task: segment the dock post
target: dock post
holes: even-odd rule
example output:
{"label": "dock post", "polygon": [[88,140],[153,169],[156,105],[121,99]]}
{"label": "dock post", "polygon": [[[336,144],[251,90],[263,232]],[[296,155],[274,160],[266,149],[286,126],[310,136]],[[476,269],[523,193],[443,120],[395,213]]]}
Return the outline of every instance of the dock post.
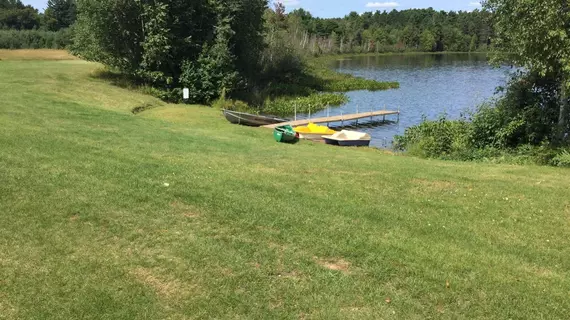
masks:
{"label": "dock post", "polygon": [[294,104],[294,119],[296,122],[297,118],[297,104]]}
{"label": "dock post", "polygon": [[398,122],[399,124],[400,116],[400,107],[398,106],[397,123]]}
{"label": "dock post", "polygon": [[344,126],[343,113],[341,110],[341,127],[343,127]]}

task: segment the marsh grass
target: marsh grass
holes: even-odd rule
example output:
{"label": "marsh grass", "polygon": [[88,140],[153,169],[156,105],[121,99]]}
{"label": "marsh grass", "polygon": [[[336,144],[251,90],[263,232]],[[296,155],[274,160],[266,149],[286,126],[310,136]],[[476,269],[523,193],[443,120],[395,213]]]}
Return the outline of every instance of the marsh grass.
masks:
{"label": "marsh grass", "polygon": [[303,114],[314,113],[325,109],[328,107],[336,107],[348,102],[348,97],[341,93],[315,93],[305,97],[285,97],[269,100],[264,104],[261,110],[262,113],[284,116],[291,116],[295,111],[299,114]]}
{"label": "marsh grass", "polygon": [[88,76],[98,65],[81,61],[0,61],[0,220],[0,316],[10,319],[172,319],[195,318],[241,319],[298,318],[325,319],[509,319],[566,319],[569,313],[570,261],[570,210],[568,169],[447,162],[391,155],[372,149],[341,149],[303,141],[295,145],[277,144],[268,130],[231,125],[215,109],[196,106],[164,104],[133,116],[132,108],[158,99]]}

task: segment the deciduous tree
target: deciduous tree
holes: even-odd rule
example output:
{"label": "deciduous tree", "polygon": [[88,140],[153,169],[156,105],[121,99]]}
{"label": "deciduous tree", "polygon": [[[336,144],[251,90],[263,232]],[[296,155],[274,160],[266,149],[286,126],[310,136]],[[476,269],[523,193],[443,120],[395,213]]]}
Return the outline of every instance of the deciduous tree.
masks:
{"label": "deciduous tree", "polygon": [[559,88],[558,93],[559,102],[558,141],[567,140],[570,87],[570,10],[568,0],[542,0],[538,5],[536,1],[528,0],[488,0],[484,2],[484,7],[493,12],[494,16],[496,34],[494,42],[496,48],[494,60],[501,62],[509,62],[541,75],[553,77],[557,80]]}

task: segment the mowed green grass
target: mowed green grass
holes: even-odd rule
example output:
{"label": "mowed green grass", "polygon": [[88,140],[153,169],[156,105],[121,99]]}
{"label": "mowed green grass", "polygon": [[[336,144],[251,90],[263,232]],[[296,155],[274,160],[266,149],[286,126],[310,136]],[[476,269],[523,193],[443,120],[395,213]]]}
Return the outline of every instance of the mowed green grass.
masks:
{"label": "mowed green grass", "polygon": [[[217,110],[199,106],[166,105],[150,97],[126,90],[89,76],[100,66],[82,61],[0,61],[0,319],[429,319],[568,319],[570,308],[570,171],[563,169],[431,161],[393,155],[372,149],[343,149],[305,142],[295,145],[275,144],[269,130],[229,125]],[[134,116],[129,110],[141,104],[153,104],[158,107]]]}

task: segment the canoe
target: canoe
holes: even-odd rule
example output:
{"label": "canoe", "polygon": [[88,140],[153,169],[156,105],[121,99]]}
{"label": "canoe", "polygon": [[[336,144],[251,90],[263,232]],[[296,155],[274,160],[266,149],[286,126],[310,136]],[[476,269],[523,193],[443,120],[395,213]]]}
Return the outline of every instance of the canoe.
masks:
{"label": "canoe", "polygon": [[256,127],[267,125],[281,123],[286,122],[289,120],[269,116],[257,115],[246,113],[228,110],[224,109],[223,113],[226,119],[233,124],[237,124]]}
{"label": "canoe", "polygon": [[331,135],[336,133],[337,131],[327,128],[329,127],[318,125],[310,122],[307,126],[300,126],[294,128],[295,132],[299,133],[303,139],[316,140],[320,140],[323,135]]}
{"label": "canoe", "polygon": [[341,146],[369,146],[371,140],[371,136],[369,134],[355,131],[343,130],[340,132],[338,132],[332,135],[322,136],[326,144],[336,145]]}
{"label": "canoe", "polygon": [[296,142],[299,138],[299,134],[295,132],[293,128],[289,125],[285,125],[285,126],[276,127],[273,132],[274,137],[277,142],[290,143]]}

